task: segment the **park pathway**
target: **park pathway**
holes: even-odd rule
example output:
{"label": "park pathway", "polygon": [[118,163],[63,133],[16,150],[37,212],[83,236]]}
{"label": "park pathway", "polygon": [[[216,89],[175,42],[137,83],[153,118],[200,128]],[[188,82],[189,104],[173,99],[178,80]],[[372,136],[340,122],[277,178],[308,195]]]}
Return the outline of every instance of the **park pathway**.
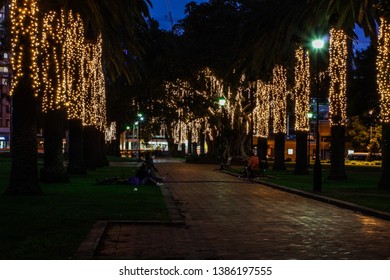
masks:
{"label": "park pathway", "polygon": [[383,220],[290,193],[282,191],[220,172],[217,166],[162,162],[157,164],[161,174],[166,177],[164,187],[168,189],[176,206],[179,210],[183,223],[170,224],[147,224],[117,223],[108,227],[95,254],[94,258],[159,259],[314,259],[372,259],[376,260],[390,259],[390,221]]}

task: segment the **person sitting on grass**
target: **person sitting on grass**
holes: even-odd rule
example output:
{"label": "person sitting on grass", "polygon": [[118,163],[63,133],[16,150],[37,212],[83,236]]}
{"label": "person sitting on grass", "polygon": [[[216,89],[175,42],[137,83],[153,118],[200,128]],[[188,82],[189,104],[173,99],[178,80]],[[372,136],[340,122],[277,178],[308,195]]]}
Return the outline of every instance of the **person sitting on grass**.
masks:
{"label": "person sitting on grass", "polygon": [[161,185],[162,178],[156,176],[155,173],[156,171],[158,174],[158,169],[156,168],[154,164],[153,159],[150,153],[147,153],[145,159],[145,160],[141,166],[137,171],[135,175],[139,180],[139,184],[150,184]]}

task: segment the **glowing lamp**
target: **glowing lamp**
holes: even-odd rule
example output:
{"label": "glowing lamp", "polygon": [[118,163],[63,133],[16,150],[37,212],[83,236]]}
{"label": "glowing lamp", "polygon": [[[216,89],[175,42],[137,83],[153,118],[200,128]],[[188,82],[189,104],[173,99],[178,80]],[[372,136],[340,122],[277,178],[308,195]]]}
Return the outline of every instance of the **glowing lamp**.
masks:
{"label": "glowing lamp", "polygon": [[312,44],[313,48],[318,49],[322,49],[324,46],[324,40],[320,39],[316,39],[312,41]]}

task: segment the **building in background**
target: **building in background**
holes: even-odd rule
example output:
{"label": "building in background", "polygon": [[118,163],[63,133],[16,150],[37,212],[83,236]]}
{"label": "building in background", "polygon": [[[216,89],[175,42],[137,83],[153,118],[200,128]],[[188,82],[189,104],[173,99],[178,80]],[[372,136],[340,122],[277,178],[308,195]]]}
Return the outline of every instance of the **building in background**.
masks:
{"label": "building in background", "polygon": [[10,147],[10,138],[11,116],[11,96],[9,95],[11,71],[10,70],[9,49],[10,41],[8,25],[9,23],[9,4],[7,4],[0,9],[0,151],[8,151]]}

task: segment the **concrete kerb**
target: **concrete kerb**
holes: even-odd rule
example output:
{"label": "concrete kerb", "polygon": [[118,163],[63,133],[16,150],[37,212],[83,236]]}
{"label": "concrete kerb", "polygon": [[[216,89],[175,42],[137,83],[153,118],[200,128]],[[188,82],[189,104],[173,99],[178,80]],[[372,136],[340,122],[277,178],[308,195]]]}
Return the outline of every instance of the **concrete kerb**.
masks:
{"label": "concrete kerb", "polygon": [[[302,196],[322,202],[331,204],[339,207],[357,212],[378,218],[386,220],[390,220],[390,213],[366,207],[352,203],[337,199],[314,193],[304,191],[295,189],[264,181],[265,180],[257,179],[251,179],[252,182],[256,182],[260,184],[280,190]],[[221,171],[224,173],[233,176],[237,176],[237,175],[228,171]]]}

